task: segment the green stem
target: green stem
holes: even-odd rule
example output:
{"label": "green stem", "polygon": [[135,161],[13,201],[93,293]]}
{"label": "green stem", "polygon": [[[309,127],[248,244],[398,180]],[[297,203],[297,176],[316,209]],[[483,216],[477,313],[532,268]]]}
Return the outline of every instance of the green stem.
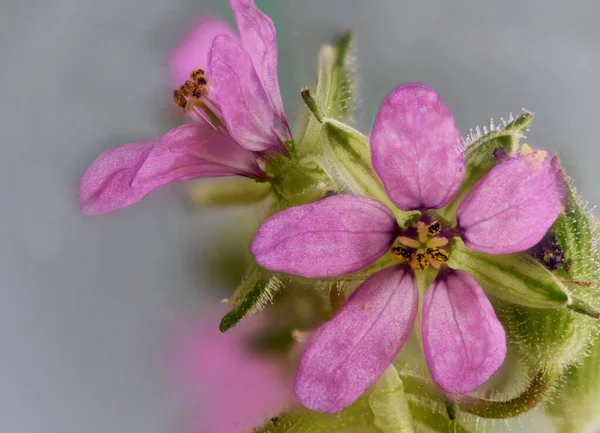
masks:
{"label": "green stem", "polygon": [[[553,376],[543,372],[539,372],[534,378],[526,390],[518,396],[512,399],[504,401],[496,401],[483,399],[476,397],[462,397],[455,402],[456,407],[460,410],[483,418],[500,419],[506,419],[516,417],[533,409],[543,400],[552,382]],[[434,385],[422,378],[405,375],[400,375],[406,393],[420,397],[425,397],[443,404],[447,407],[447,401],[443,395]]]}
{"label": "green stem", "polygon": [[534,378],[527,389],[520,395],[512,399],[505,401],[494,401],[482,399],[474,397],[468,397],[459,401],[458,405],[461,410],[484,418],[493,419],[506,419],[516,417],[533,409],[543,400],[552,382],[552,376],[543,372],[539,372]]}

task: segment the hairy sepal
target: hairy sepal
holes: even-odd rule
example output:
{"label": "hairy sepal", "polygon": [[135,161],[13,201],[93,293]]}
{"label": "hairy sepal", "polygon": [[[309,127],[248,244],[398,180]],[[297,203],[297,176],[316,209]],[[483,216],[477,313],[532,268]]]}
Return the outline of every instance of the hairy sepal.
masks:
{"label": "hairy sepal", "polygon": [[244,318],[253,314],[261,310],[272,301],[275,295],[282,287],[281,279],[275,274],[263,269],[256,265],[253,265],[248,272],[246,277],[242,280],[229,302],[232,306],[231,310],[222,319],[219,327],[221,332],[225,332],[236,325],[240,321]]}
{"label": "hairy sepal", "polygon": [[469,273],[481,286],[488,294],[505,301],[535,308],[565,308],[572,302],[570,293],[564,285],[548,270],[535,260],[524,254],[492,255],[470,251],[459,238],[455,238],[448,266],[454,269],[460,269]]}

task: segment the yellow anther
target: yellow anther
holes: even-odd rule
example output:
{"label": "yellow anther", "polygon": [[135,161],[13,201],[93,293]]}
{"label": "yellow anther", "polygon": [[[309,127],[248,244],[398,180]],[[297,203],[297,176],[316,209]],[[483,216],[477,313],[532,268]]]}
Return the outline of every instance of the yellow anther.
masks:
{"label": "yellow anther", "polygon": [[444,246],[448,244],[448,239],[444,237],[434,237],[427,242],[426,246],[431,248],[440,247]]}
{"label": "yellow anther", "polygon": [[522,146],[521,151],[521,155],[528,155],[532,153],[533,153],[533,148],[532,150],[531,146],[526,143],[525,142]]}
{"label": "yellow anther", "polygon": [[194,81],[188,80],[185,83],[180,86],[180,89],[182,93],[186,96],[191,96],[194,91],[197,87],[197,85]]}
{"label": "yellow anther", "polygon": [[430,263],[426,255],[420,252],[418,252],[414,257],[411,262],[410,264],[413,269],[418,270],[424,271],[428,268]]}
{"label": "yellow anther", "polygon": [[203,69],[195,69],[190,75],[190,79],[181,85],[178,89],[174,91],[174,103],[181,108],[184,113],[188,112],[198,100],[206,96],[208,92],[207,89],[209,81]]}
{"label": "yellow anther", "polygon": [[364,306],[364,310],[367,311],[369,308],[368,304],[365,304]]}
{"label": "yellow anther", "polygon": [[398,259],[403,262],[411,260],[413,256],[413,253],[407,249],[400,245],[399,245],[392,247],[392,252],[395,256]]}
{"label": "yellow anther", "polygon": [[402,236],[398,238],[398,241],[403,245],[412,248],[417,248],[420,246],[420,242],[416,240],[403,236]]}
{"label": "yellow anther", "polygon": [[436,220],[427,226],[427,231],[429,236],[433,237],[438,235],[441,231],[442,227],[440,222]]}
{"label": "yellow anther", "polygon": [[431,259],[433,259],[443,263],[443,262],[447,262],[449,258],[448,254],[446,251],[439,248],[428,248],[426,252],[427,256]]}
{"label": "yellow anther", "polygon": [[200,68],[193,70],[190,75],[190,78],[195,81],[197,81],[201,78],[206,78],[206,74],[204,69]]}
{"label": "yellow anther", "polygon": [[181,108],[185,108],[187,101],[186,97],[179,91],[181,90],[175,90],[173,93],[173,99],[175,104]]}
{"label": "yellow anther", "polygon": [[418,238],[421,243],[425,243],[428,238],[428,228],[423,222],[419,222],[417,225]]}

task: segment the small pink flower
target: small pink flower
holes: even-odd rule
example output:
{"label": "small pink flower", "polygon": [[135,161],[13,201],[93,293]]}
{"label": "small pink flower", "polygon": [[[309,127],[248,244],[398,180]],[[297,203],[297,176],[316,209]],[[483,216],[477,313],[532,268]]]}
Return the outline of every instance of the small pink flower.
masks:
{"label": "small pink flower", "polygon": [[351,404],[373,384],[393,360],[410,334],[417,314],[419,297],[414,274],[431,266],[440,269],[438,277],[425,293],[421,326],[426,361],[434,381],[447,393],[464,393],[473,390],[489,378],[503,362],[506,352],[505,333],[482,289],[472,277],[463,271],[448,269],[444,264],[449,254],[444,248],[452,236],[460,236],[471,250],[493,254],[507,254],[526,250],[539,242],[560,213],[565,199],[564,178],[556,158],[541,150],[506,159],[495,167],[473,187],[457,209],[457,229],[446,228],[427,214],[427,210],[444,207],[457,193],[464,175],[465,157],[459,146],[459,132],[448,108],[433,90],[421,83],[398,86],[382,103],[371,134],[372,162],[391,200],[402,211],[420,210],[424,217],[414,226],[401,232],[391,211],[377,200],[349,195],[334,196],[315,203],[288,209],[273,216],[262,225],[252,245],[252,250],[257,262],[268,269],[314,278],[333,277],[357,271],[374,262],[392,248],[400,263],[376,273],[359,286],[332,320],[321,326],[309,343],[302,360],[295,383],[295,395],[307,408],[326,413],[337,412]]}
{"label": "small pink flower", "polygon": [[193,415],[186,422],[185,433],[238,433],[263,424],[269,418],[293,406],[295,402],[292,392],[292,381],[277,360],[253,352],[250,347],[252,337],[262,324],[259,316],[249,319],[245,326],[232,329],[226,333],[221,333],[218,328],[218,324],[226,309],[217,309],[208,315],[202,314],[202,318],[183,321],[177,328],[169,341],[169,362],[177,390],[182,396],[183,401]]}
{"label": "small pink flower", "polygon": [[202,20],[172,56],[172,68],[174,77],[186,80],[174,93],[174,101],[192,121],[151,140],[125,144],[108,150],[100,155],[85,172],[80,181],[78,199],[83,213],[90,215],[102,214],[131,205],[159,187],[169,183],[197,178],[239,175],[254,178],[268,178],[258,163],[272,152],[287,153],[284,143],[292,138],[282,105],[277,76],[278,49],[274,26],[270,18],[257,9],[253,0],[230,0],[241,37],[241,43],[225,23],[217,20]]}

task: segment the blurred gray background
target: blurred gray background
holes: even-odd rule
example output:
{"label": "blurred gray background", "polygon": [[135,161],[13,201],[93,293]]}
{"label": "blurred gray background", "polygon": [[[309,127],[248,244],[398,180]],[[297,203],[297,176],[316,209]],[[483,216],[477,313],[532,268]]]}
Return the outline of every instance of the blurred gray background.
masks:
{"label": "blurred gray background", "polygon": [[[0,431],[19,433],[142,433],[177,432],[179,413],[164,376],[164,339],[176,317],[184,310],[207,304],[215,296],[197,294],[213,285],[202,266],[211,255],[218,229],[237,224],[239,212],[191,211],[182,206],[181,188],[175,185],[157,192],[131,208],[104,217],[86,218],[79,214],[76,198],[77,180],[89,163],[105,148],[128,141],[156,136],[172,125],[165,115],[170,107],[167,57],[190,23],[206,13],[232,19],[226,0],[2,0],[0,7],[0,127],[3,153],[0,159],[2,218],[0,228],[0,273],[2,292],[0,302]],[[281,86],[289,117],[299,109],[298,89],[314,80],[317,48],[339,30],[356,29],[363,99],[358,121],[368,131],[381,97],[399,82],[424,81],[438,90],[453,112],[462,131],[527,107],[537,114],[528,142],[558,151],[583,195],[593,203],[600,203],[598,125],[600,46],[599,8],[596,1],[548,1],[257,0],[279,28]]]}

